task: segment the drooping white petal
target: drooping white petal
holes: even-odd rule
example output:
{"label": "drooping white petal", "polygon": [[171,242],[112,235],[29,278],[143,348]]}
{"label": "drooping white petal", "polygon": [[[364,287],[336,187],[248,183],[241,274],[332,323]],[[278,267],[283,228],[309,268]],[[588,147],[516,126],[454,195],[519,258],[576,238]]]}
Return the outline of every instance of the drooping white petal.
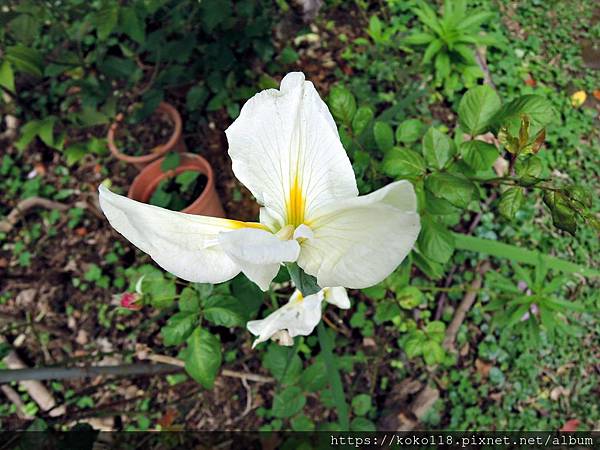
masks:
{"label": "drooping white petal", "polygon": [[253,344],[254,348],[257,344],[267,340],[278,333],[282,330],[286,330],[290,337],[301,335],[310,335],[321,319],[321,305],[323,298],[322,291],[316,294],[303,298],[299,291],[295,291],[287,304],[272,313],[264,319],[251,321],[247,322],[247,327],[250,332],[258,337]]}
{"label": "drooping white petal", "polygon": [[317,277],[317,281],[320,286],[343,286],[349,288],[365,288],[378,283],[388,276],[402,261],[412,249],[420,230],[420,220],[416,210],[416,197],[412,185],[406,181],[398,181],[368,195],[346,200],[320,209],[309,225],[315,236],[302,242],[300,255],[297,263],[307,273]]}
{"label": "drooping white petal", "polygon": [[240,222],[223,219],[186,214],[172,211],[138,202],[112,192],[102,184],[99,188],[99,199],[101,208],[113,227],[142,251],[146,252],[164,269],[183,279],[194,282],[217,283],[226,281],[236,276],[242,269],[223,250],[218,243],[218,236],[220,232],[238,229],[244,225]]}
{"label": "drooping white petal", "polygon": [[269,218],[282,226],[286,224],[298,225],[311,218],[315,210],[336,199],[356,197],[358,193],[354,174],[349,160],[341,143],[333,118],[311,82],[306,81],[302,73],[290,73],[282,80],[280,90],[271,89],[258,93],[243,106],[240,115],[226,131],[229,144],[229,152],[236,177],[249,189],[260,203],[269,208]]}
{"label": "drooping white petal", "polygon": [[323,288],[325,301],[338,307],[341,309],[349,309],[351,305],[346,289],[342,287],[333,287],[329,288]]}
{"label": "drooping white petal", "polygon": [[255,283],[264,291],[268,290],[270,283],[277,273],[282,262],[294,262],[298,258],[300,247],[296,240],[281,240],[275,235],[265,230],[248,228],[240,229],[219,234],[219,244],[225,252],[241,269],[248,278]]}
{"label": "drooping white petal", "polygon": [[304,298],[298,289],[294,292],[287,304],[275,311],[263,320],[248,321],[247,327],[250,332],[258,336],[252,347],[271,338],[277,341],[282,345],[292,345],[293,341],[289,339],[299,335],[307,336],[311,334],[321,319],[321,305],[324,300],[345,310],[351,306],[345,289],[341,287],[323,288],[317,293]]}

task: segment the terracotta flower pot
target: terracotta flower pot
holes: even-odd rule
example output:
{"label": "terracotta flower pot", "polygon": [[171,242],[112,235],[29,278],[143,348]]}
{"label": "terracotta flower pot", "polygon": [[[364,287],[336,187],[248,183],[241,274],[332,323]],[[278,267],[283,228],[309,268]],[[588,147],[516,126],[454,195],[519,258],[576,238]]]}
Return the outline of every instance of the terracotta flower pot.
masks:
{"label": "terracotta flower pot", "polygon": [[120,151],[115,144],[115,137],[118,127],[121,126],[120,121],[113,123],[110,127],[107,136],[108,147],[113,155],[120,160],[133,164],[140,170],[157,159],[163,156],[170,151],[186,152],[185,144],[182,138],[182,122],[181,117],[177,110],[171,105],[165,102],[161,102],[155,112],[161,112],[167,115],[173,126],[173,131],[167,142],[160,144],[149,150],[147,154],[139,156],[130,156]]}
{"label": "terracotta flower pot", "polygon": [[136,176],[128,192],[128,197],[141,202],[147,203],[158,186],[161,181],[169,177],[175,176],[186,171],[196,171],[205,175],[207,179],[205,187],[200,196],[184,209],[181,212],[185,213],[218,217],[225,217],[223,209],[218,195],[215,188],[213,171],[211,165],[201,156],[189,153],[182,153],[180,156],[180,163],[178,167],[167,172],[162,172],[161,167],[164,157],[149,164]]}

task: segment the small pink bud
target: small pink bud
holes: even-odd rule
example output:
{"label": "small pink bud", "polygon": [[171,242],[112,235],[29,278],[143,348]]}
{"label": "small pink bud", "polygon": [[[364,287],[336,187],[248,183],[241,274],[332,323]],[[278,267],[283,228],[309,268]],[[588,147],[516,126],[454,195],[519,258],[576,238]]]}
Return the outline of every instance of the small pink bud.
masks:
{"label": "small pink bud", "polygon": [[141,298],[138,294],[126,292],[122,294],[120,301],[120,306],[127,309],[132,310],[140,310],[143,306],[139,303],[138,303]]}

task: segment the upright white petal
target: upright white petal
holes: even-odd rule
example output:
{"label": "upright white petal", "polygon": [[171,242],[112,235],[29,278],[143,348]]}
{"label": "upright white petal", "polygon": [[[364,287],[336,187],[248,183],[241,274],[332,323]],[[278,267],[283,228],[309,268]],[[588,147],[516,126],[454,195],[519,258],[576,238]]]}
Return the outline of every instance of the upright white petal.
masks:
{"label": "upright white petal", "polygon": [[286,330],[290,337],[301,335],[310,335],[321,319],[321,304],[323,300],[323,296],[322,291],[316,294],[303,298],[300,291],[295,291],[287,304],[270,314],[267,318],[260,320],[248,321],[247,327],[250,332],[258,337],[253,344],[253,348],[259,343],[263,342],[276,335],[279,336],[279,331]]}
{"label": "upright white petal", "polygon": [[102,184],[99,188],[99,199],[101,208],[112,226],[136,246],[148,254],[164,269],[183,279],[194,282],[217,283],[226,281],[236,276],[241,270],[238,264],[224,252],[218,242],[218,233],[239,229],[245,225],[241,222],[181,213],[141,203],[113,193]]}
{"label": "upright white petal", "polygon": [[368,195],[346,200],[320,209],[309,225],[314,234],[313,238],[302,241],[298,265],[307,273],[317,277],[317,281],[320,286],[343,286],[349,288],[365,288],[378,283],[388,276],[398,266],[411,250],[418,236],[420,229],[420,221],[416,209],[416,197],[412,185],[406,181],[398,181]]}
{"label": "upright white petal", "polygon": [[325,301],[338,307],[341,309],[349,309],[351,305],[346,289],[342,287],[333,287],[329,288],[323,288]]}
{"label": "upright white petal", "polygon": [[282,240],[270,232],[258,229],[246,228],[219,234],[219,243],[222,248],[232,260],[236,262],[247,277],[254,282],[264,291],[268,290],[270,283],[277,273],[282,262],[294,262],[298,257],[300,249],[298,242],[293,240]]}
{"label": "upright white petal", "polygon": [[354,174],[349,160],[341,143],[333,118],[311,82],[306,81],[302,73],[290,73],[281,82],[280,90],[271,89],[258,93],[243,106],[240,115],[226,131],[229,144],[229,151],[235,175],[253,194],[259,202],[268,208],[268,218],[280,227],[287,224],[298,225],[311,218],[315,210],[336,199],[356,197],[358,193]]}

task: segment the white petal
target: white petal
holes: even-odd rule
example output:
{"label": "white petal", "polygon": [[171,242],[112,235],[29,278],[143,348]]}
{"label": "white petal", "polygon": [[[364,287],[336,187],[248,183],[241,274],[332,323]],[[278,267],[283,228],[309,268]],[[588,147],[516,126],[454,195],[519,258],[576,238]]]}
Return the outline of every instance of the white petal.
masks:
{"label": "white petal", "polygon": [[219,247],[217,239],[219,233],[243,227],[241,222],[181,213],[141,203],[113,193],[102,184],[99,188],[99,199],[101,208],[113,227],[136,246],[148,254],[164,269],[183,279],[194,282],[217,283],[226,281],[236,276],[242,269]]}
{"label": "white petal", "polygon": [[316,209],[337,199],[354,197],[358,195],[355,178],[350,162],[342,145],[334,122],[325,104],[319,96],[312,83],[304,80],[304,75],[300,73],[290,73],[282,81],[280,90],[271,89],[258,93],[244,105],[238,118],[226,131],[229,144],[229,151],[235,175],[253,194],[260,203],[268,207],[271,219],[275,219],[280,228],[286,224],[298,225],[311,218]]}
{"label": "white petal", "polygon": [[349,288],[365,288],[378,283],[388,276],[402,261],[412,249],[420,230],[420,220],[416,210],[416,198],[412,185],[406,181],[400,181],[391,184],[371,194],[337,203],[318,211],[318,217],[309,224],[315,236],[302,242],[298,265],[308,273],[317,277],[317,281],[320,286],[343,286]]}
{"label": "white petal", "polygon": [[349,309],[351,305],[346,289],[342,287],[332,287],[323,289],[324,293],[324,300],[329,303],[334,305],[342,309]]}
{"label": "white petal", "polygon": [[236,262],[247,277],[254,282],[264,291],[268,290],[270,283],[279,270],[280,263],[297,261],[300,249],[298,242],[294,240],[282,240],[268,231],[258,229],[244,228],[219,234],[219,244],[231,259]]}
{"label": "white petal", "polygon": [[286,329],[290,337],[301,335],[305,336],[311,334],[321,319],[321,305],[323,298],[322,292],[302,298],[300,292],[296,291],[291,297],[288,303],[274,312],[264,319],[260,320],[250,321],[247,323],[247,327],[250,332],[258,337],[253,344],[253,348],[259,343],[263,342],[274,336],[280,336],[279,332]]}

